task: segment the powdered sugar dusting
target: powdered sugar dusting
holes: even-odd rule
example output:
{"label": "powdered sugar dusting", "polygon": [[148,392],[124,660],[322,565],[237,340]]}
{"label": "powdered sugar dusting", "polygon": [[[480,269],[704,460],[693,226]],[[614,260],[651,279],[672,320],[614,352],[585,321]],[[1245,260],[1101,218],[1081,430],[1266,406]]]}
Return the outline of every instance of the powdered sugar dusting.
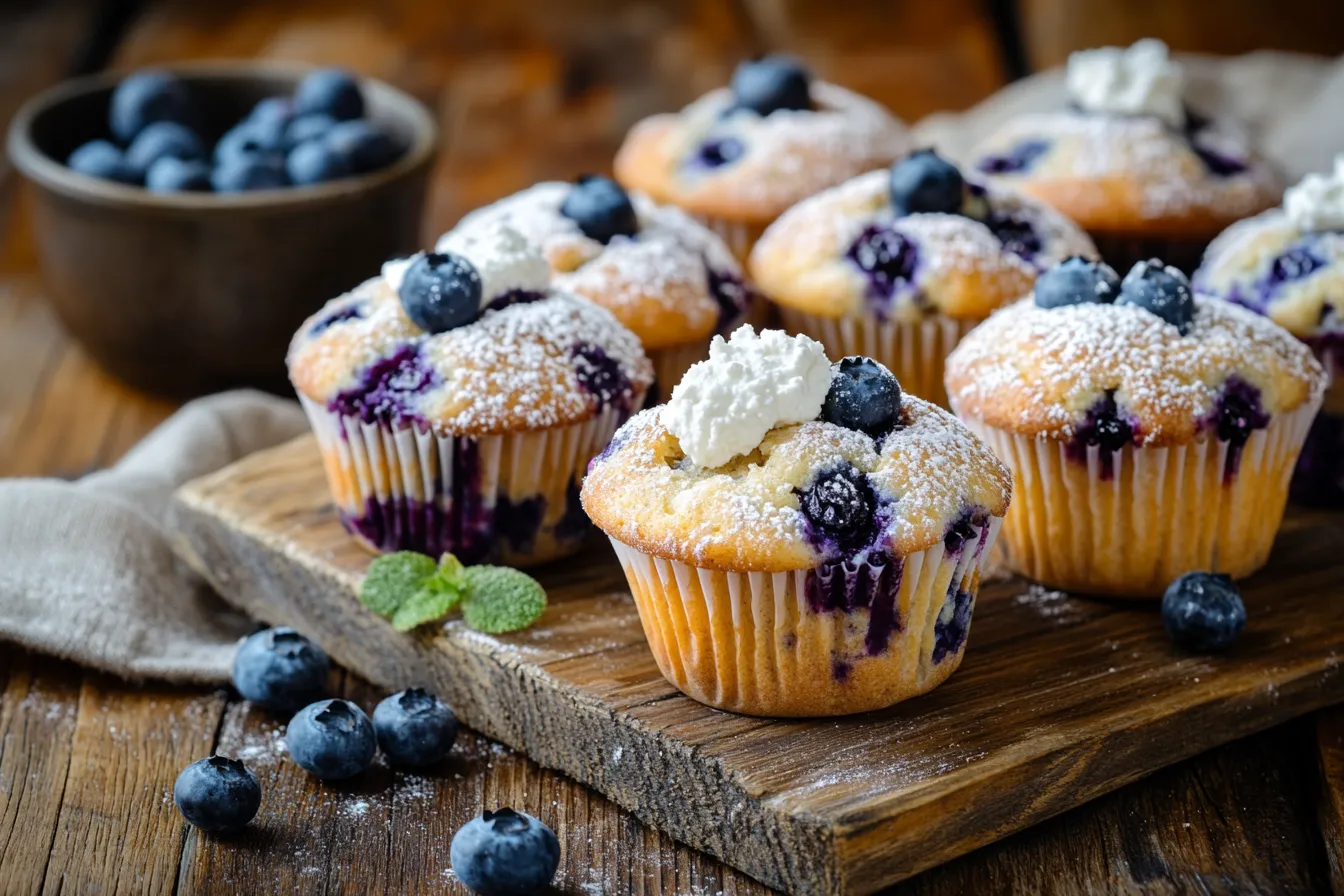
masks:
{"label": "powdered sugar dusting", "polygon": [[867,474],[891,507],[889,530],[892,548],[901,555],[923,550],[943,538],[951,522],[972,507],[1000,516],[1005,510],[1011,486],[1007,469],[951,415],[922,400],[906,396],[904,425],[877,444],[864,434],[819,421],[778,427],[767,434],[755,452],[710,470],[690,462],[661,421],[663,409],[647,410],[629,421],[614,439],[615,451],[593,464],[583,490],[583,504],[594,521],[611,536],[644,551],[702,567],[776,571],[814,567],[821,559],[806,539],[796,491],[808,485],[819,471],[844,460]]}
{"label": "powdered sugar dusting", "polygon": [[1092,304],[1040,309],[1030,297],[998,312],[964,339],[947,362],[949,394],[958,413],[981,419],[995,427],[1063,439],[1071,438],[1084,413],[1109,391],[1133,419],[1139,444],[1169,444],[1193,439],[1226,380],[1234,373],[1260,390],[1263,407],[1270,413],[1292,410],[1321,395],[1325,374],[1308,349],[1281,328],[1247,310],[1197,295],[1194,323],[1187,336],[1155,315],[1135,306]]}
{"label": "powdered sugar dusting", "polygon": [[464,234],[505,225],[514,228],[541,249],[552,269],[552,283],[559,289],[586,297],[609,309],[647,343],[668,344],[666,326],[671,319],[683,330],[678,341],[691,341],[710,335],[718,319],[719,307],[710,290],[709,271],[740,278],[741,268],[718,236],[678,209],[657,204],[639,192],[630,194],[641,228],[634,237],[617,236],[605,245],[584,235],[576,223],[559,212],[572,184],[546,181],[466,215],[438,244],[445,247]]}

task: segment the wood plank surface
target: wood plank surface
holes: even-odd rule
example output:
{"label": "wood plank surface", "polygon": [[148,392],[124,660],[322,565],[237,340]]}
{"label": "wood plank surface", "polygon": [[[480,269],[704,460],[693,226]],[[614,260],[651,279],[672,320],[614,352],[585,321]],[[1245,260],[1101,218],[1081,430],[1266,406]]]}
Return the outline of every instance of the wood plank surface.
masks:
{"label": "wood plank surface", "polygon": [[[350,668],[385,688],[432,681],[472,726],[594,786],[639,817],[771,884],[798,893],[869,893],[1218,744],[1268,728],[1344,697],[1340,672],[1344,627],[1335,602],[1344,590],[1344,565],[1330,547],[1344,539],[1344,520],[1314,514],[1289,520],[1271,566],[1243,588],[1253,621],[1234,654],[1219,658],[1182,655],[1172,649],[1151,607],[1081,600],[1016,581],[989,584],[981,591],[968,657],[955,677],[932,694],[879,713],[817,722],[755,719],[718,712],[683,697],[663,681],[641,640],[633,604],[613,589],[619,567],[602,544],[544,577],[554,606],[538,626],[516,635],[494,639],[451,622],[443,631],[401,635],[359,607],[354,594],[369,557],[345,535],[335,517],[311,437],[304,437],[190,484],[179,493],[182,552],[230,600],[254,617],[302,628]],[[606,620],[602,637],[595,637],[594,620]]]}

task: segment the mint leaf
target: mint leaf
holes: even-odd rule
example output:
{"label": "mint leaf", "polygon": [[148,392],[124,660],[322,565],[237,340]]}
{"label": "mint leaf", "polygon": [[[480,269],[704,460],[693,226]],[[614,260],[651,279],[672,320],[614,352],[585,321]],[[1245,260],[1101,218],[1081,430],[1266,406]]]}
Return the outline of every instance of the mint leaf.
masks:
{"label": "mint leaf", "polygon": [[499,634],[527,628],[537,621],[545,609],[547,602],[545,590],[536,580],[521,571],[507,567],[482,565],[465,568],[462,579],[467,586],[467,593],[461,609],[463,619],[470,628],[489,634]]}
{"label": "mint leaf", "polygon": [[390,617],[432,577],[436,574],[438,567],[433,559],[425,555],[408,551],[402,551],[380,556],[372,561],[360,589],[359,598],[362,605],[380,616]]}
{"label": "mint leaf", "polygon": [[455,608],[461,601],[466,589],[464,584],[435,574],[427,579],[422,587],[409,597],[395,612],[391,618],[392,627],[399,632],[407,632],[423,624],[440,620]]}

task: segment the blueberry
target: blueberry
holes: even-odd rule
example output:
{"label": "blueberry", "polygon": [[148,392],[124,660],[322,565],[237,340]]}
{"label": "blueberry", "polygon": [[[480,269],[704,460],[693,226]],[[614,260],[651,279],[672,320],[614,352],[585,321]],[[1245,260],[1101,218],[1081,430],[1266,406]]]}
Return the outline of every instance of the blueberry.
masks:
{"label": "blueberry", "polygon": [[868,279],[867,296],[883,302],[890,300],[898,290],[907,287],[914,279],[919,260],[919,252],[913,240],[891,228],[878,224],[871,224],[859,235],[844,256],[860,268]]}
{"label": "blueberry", "polygon": [[1237,589],[1229,576],[1202,572],[1190,572],[1176,579],[1167,589],[1162,600],[1162,616],[1167,632],[1177,646],[1190,651],[1203,653],[1228,649],[1234,644],[1246,623],[1246,609]]}
{"label": "blueberry", "polygon": [[271,133],[268,129],[250,120],[245,119],[223,134],[215,146],[213,153],[214,161],[218,166],[242,156],[265,156],[278,154],[283,137]]}
{"label": "blueberry", "polygon": [[842,463],[819,474],[811,485],[800,493],[800,505],[804,514],[812,524],[833,537],[844,540],[866,530],[871,525],[876,503],[872,488],[865,475],[847,462]]}
{"label": "blueberry", "polygon": [[483,287],[478,271],[463,257],[449,253],[428,253],[418,257],[407,269],[398,293],[405,313],[419,327],[429,333],[441,333],[469,323],[479,315]]}
{"label": "blueberry", "polygon": [[893,210],[898,217],[916,213],[938,213],[957,214],[962,209],[964,198],[964,179],[955,165],[944,159],[931,149],[923,149],[892,165],[889,190]]}
{"label": "blueberry", "polygon": [[199,137],[190,129],[176,122],[163,121],[153,123],[144,128],[127,149],[126,161],[140,178],[144,178],[151,165],[160,158],[172,157],[184,160],[201,160],[205,154],[204,147]]}
{"label": "blueberry", "polygon": [[150,166],[146,175],[145,184],[148,189],[155,192],[194,192],[209,191],[211,187],[210,168],[206,163],[198,160],[185,160],[169,155],[159,159]]}
{"label": "blueberry", "polygon": [[1054,308],[1079,304],[1110,304],[1119,293],[1120,281],[1115,271],[1103,262],[1090,260],[1079,256],[1073,256],[1042,273],[1035,282],[1034,297],[1036,305],[1043,308]]}
{"label": "blueberry", "polygon": [[379,746],[394,766],[421,767],[435,764],[447,756],[456,738],[458,726],[456,716],[448,705],[422,689],[412,688],[385,698],[374,710],[372,718]]}
{"label": "blueberry", "polygon": [[356,705],[341,698],[316,702],[303,708],[289,722],[285,735],[288,752],[300,767],[322,780],[344,780],[361,772],[371,763],[376,749],[376,736],[370,718]]}
{"label": "blueberry", "polygon": [[241,761],[216,755],[193,763],[183,770],[176,779],[174,787],[174,802],[186,820],[194,826],[208,832],[226,833],[235,832],[245,827],[257,813],[261,800],[261,789],[257,778]]}
{"label": "blueberry", "polygon": [[108,141],[102,140],[93,140],[82,145],[72,152],[67,161],[68,168],[86,176],[126,183],[136,183],[138,178],[120,150]]}
{"label": "blueberry", "polygon": [[124,143],[129,143],[149,124],[160,121],[189,122],[191,117],[190,97],[185,85],[173,75],[163,71],[149,70],[133,74],[121,81],[112,94],[109,116],[109,125],[114,136]]}
{"label": "blueberry", "polygon": [[1195,306],[1192,292],[1188,279],[1177,269],[1165,265],[1156,258],[1136,264],[1123,280],[1116,305],[1132,305],[1143,308],[1176,327],[1183,336],[1188,333],[1194,318]]}
{"label": "blueberry", "polygon": [[335,119],[323,113],[312,113],[307,115],[296,117],[289,121],[283,136],[283,145],[290,148],[309,140],[324,138],[336,123]]}
{"label": "blueberry", "polygon": [[783,56],[771,55],[755,60],[744,61],[738,65],[731,79],[734,107],[748,109],[765,116],[779,110],[806,110],[812,108],[810,93],[810,77],[808,71],[795,60]]}
{"label": "blueberry", "polygon": [[293,108],[296,115],[305,115],[311,113],[321,113],[329,115],[339,121],[358,119],[364,114],[365,102],[360,86],[354,76],[346,70],[337,68],[328,68],[315,71],[304,77],[294,92]]}
{"label": "blueberry", "polygon": [[290,627],[278,627],[257,632],[244,640],[239,647],[234,659],[232,671],[234,686],[243,697],[264,707],[286,711],[293,711],[320,698],[324,690],[329,666],[328,656],[317,645]]}
{"label": "blueberry", "polygon": [[362,119],[338,122],[327,133],[325,139],[334,152],[344,157],[350,170],[356,173],[365,173],[385,167],[397,159],[401,153],[401,147],[392,135],[378,124]]}
{"label": "blueberry", "polygon": [[895,427],[899,420],[901,409],[901,388],[895,376],[883,365],[867,357],[851,356],[843,359],[832,366],[831,384],[823,405],[821,419],[832,424],[863,432],[875,438],[885,435]]}
{"label": "blueberry", "polygon": [[483,896],[529,896],[543,891],[552,881],[559,864],[560,850],[558,839],[552,830],[535,817],[505,807],[468,822],[453,836],[450,849],[452,867],[458,879],[470,889]]}
{"label": "blueberry", "polygon": [[310,140],[295,147],[290,151],[286,159],[286,171],[290,181],[297,185],[308,185],[336,179],[346,176],[350,172],[345,158],[333,151],[329,145],[320,140]]}
{"label": "blueberry", "polygon": [[578,178],[561,205],[560,211],[562,215],[574,221],[585,235],[604,244],[609,243],[616,235],[633,236],[639,231],[639,221],[629,197],[621,186],[611,179],[600,175],[583,175]]}
{"label": "blueberry", "polygon": [[211,184],[215,191],[225,193],[286,187],[288,181],[282,160],[268,155],[239,154],[218,162],[211,175]]}

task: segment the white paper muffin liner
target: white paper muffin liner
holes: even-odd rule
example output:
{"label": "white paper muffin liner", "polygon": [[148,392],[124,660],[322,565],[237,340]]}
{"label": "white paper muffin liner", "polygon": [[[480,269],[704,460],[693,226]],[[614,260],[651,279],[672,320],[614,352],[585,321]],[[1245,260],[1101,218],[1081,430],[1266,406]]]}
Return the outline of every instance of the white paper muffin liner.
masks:
{"label": "white paper muffin liner", "polygon": [[1027,578],[1066,590],[1128,598],[1157,598],[1177,576],[1193,570],[1223,573],[1242,579],[1265,564],[1282,520],[1292,471],[1319,403],[1315,402],[1291,412],[1274,414],[1267,427],[1253,432],[1240,452],[1236,473],[1226,475],[1230,443],[1210,438],[1179,447],[1128,447],[1112,453],[1109,477],[1098,446],[1088,447],[1085,463],[1071,454],[1066,442],[1012,433],[967,416],[960,417],[1014,472],[1014,496],[1006,519],[1002,549],[1009,567]]}
{"label": "white paper muffin liner", "polygon": [[612,537],[612,544],[626,574],[650,646],[662,674],[687,696],[719,709],[755,715],[797,717],[840,715],[882,708],[933,689],[960,666],[982,569],[1003,520],[990,517],[958,551],[948,553],[943,543],[903,558],[895,601],[900,623],[879,652],[871,653],[867,641],[871,617],[869,608],[815,610],[808,596],[808,576],[840,574],[851,591],[878,567],[889,577],[897,572],[893,562],[884,566],[839,564],[812,570],[773,573],[709,570],[646,554]]}
{"label": "white paper muffin liner", "polygon": [[833,361],[852,354],[870,357],[888,367],[900,382],[902,390],[945,407],[948,403],[944,382],[944,366],[946,358],[961,340],[980,321],[963,321],[939,314],[913,322],[881,319],[875,316],[832,318],[810,314],[780,305],[778,309],[789,332],[807,335],[821,342]]}
{"label": "white paper muffin liner", "polygon": [[693,218],[719,236],[739,262],[745,265],[753,247],[765,229],[765,224],[756,223],[705,215],[692,215]]}
{"label": "white paper muffin liner", "polygon": [[543,430],[477,437],[441,435],[412,426],[396,427],[335,414],[302,395],[300,399],[317,439],[329,483],[344,526],[360,542],[374,551],[411,550],[435,556],[451,551],[467,564],[492,559],[516,566],[540,563],[577,551],[590,525],[578,502],[578,488],[590,460],[602,450],[629,414],[610,406],[589,421]]}

